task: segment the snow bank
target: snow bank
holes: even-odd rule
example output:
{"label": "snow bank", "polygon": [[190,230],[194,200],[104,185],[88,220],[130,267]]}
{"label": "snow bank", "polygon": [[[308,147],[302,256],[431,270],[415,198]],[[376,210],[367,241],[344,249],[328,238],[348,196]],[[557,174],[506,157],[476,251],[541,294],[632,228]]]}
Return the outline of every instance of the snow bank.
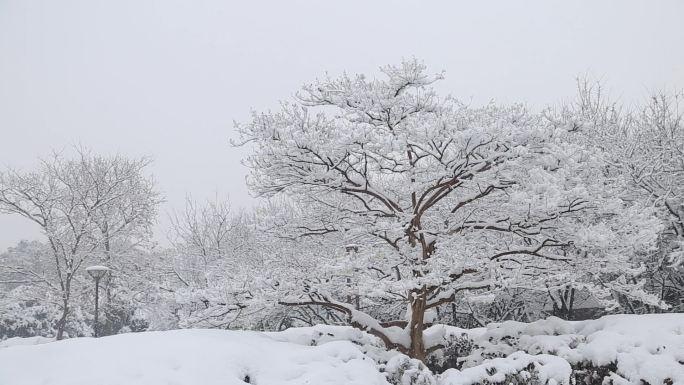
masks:
{"label": "snow bank", "polygon": [[97,339],[80,338],[33,346],[15,346],[0,350],[0,384],[23,385],[201,385],[243,385],[247,383],[270,385],[331,384],[387,385],[384,376],[378,371],[374,362],[367,357],[351,342],[333,341],[317,346],[307,346],[276,340],[262,333],[239,331],[201,330],[178,330],[174,331],[125,334]]}

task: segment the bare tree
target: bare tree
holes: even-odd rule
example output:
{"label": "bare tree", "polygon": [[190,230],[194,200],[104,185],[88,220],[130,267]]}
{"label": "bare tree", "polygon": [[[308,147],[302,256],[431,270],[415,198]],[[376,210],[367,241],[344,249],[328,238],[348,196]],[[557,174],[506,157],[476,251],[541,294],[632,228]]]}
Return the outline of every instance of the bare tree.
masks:
{"label": "bare tree", "polygon": [[231,240],[231,232],[234,227],[235,218],[231,210],[228,200],[223,201],[216,199],[200,206],[197,202],[188,197],[183,211],[171,217],[171,226],[170,239],[174,246],[189,257],[199,257],[206,268],[210,261],[225,256]]}

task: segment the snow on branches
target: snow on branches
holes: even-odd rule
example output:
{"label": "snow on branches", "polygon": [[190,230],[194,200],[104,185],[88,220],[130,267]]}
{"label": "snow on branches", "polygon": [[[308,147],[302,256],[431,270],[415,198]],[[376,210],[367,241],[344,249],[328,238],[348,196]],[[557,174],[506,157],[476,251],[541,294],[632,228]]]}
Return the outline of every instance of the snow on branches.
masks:
{"label": "snow on branches", "polygon": [[[494,289],[501,286],[532,288],[578,281],[601,287],[607,293],[616,288],[629,293],[626,277],[639,269],[627,260],[634,250],[651,248],[660,225],[648,209],[620,198],[616,191],[624,186],[622,180],[606,172],[602,149],[587,142],[580,132],[552,124],[540,114],[533,114],[521,105],[472,108],[451,97],[442,97],[430,86],[442,76],[428,76],[424,65],[414,60],[382,68],[384,78],[370,80],[361,75],[322,79],[304,87],[293,102],[284,103],[278,112],[254,113],[252,122],[237,125],[243,142],[251,142],[256,152],[245,161],[253,169],[249,181],[252,191],[267,197],[284,195],[304,206],[296,225],[302,235],[320,235],[361,245],[354,258],[365,263],[356,279],[369,281],[357,285],[371,287],[372,295],[403,296],[410,309],[404,323],[404,347],[411,357],[423,359],[427,350],[422,335],[429,309],[454,300],[456,292]],[[301,286],[287,293],[287,299],[297,295],[301,304],[312,302],[353,314],[349,306],[338,303],[345,298],[323,292],[324,287]],[[361,328],[374,329],[374,322],[355,319]],[[331,259],[321,258],[322,265]]]}

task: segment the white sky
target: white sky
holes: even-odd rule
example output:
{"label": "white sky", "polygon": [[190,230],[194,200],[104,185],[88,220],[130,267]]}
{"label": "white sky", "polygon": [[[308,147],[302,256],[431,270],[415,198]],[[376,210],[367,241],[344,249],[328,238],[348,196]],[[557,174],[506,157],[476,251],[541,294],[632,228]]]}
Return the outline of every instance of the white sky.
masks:
{"label": "white sky", "polygon": [[[228,141],[233,134],[232,121],[246,121],[251,109],[277,108],[277,101],[291,96],[301,84],[327,72],[334,74],[344,71],[372,73],[380,66],[413,56],[423,59],[434,73],[445,69],[447,78],[439,87],[444,91],[479,104],[493,98],[502,102],[525,101],[534,106],[556,103],[573,96],[574,76],[587,74],[603,80],[614,96],[629,104],[641,100],[656,89],[684,89],[684,1],[593,1],[316,1],[270,1],[90,0],[74,1],[0,0],[0,166],[30,168],[40,156],[78,144],[100,152],[154,157],[152,172],[168,201],[163,207],[157,237],[163,240],[167,226],[166,211],[181,207],[188,192],[198,199],[230,195],[234,207],[251,204],[244,183],[245,169],[239,162],[245,151],[231,148]],[[39,230],[21,217],[0,215],[0,251],[22,239],[40,238]]]}

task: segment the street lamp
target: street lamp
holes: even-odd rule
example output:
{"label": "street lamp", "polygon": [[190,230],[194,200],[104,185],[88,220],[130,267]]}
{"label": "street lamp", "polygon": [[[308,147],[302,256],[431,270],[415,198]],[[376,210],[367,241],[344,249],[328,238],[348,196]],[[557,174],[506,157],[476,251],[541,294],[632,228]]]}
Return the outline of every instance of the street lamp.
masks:
{"label": "street lamp", "polygon": [[[360,245],[356,244],[345,244],[345,250],[348,256],[352,257],[352,259],[356,259],[355,258],[360,249]],[[354,297],[355,306],[357,310],[360,310],[360,295],[357,293]],[[347,286],[351,288],[352,282],[351,276],[348,276],[346,279]],[[347,296],[347,303],[352,304],[352,296]],[[353,271],[358,271],[355,267]]]}
{"label": "street lamp", "polygon": [[99,285],[100,279],[104,277],[108,273],[110,269],[105,266],[90,266],[85,269],[88,274],[95,280],[95,312],[94,331],[95,337],[98,337],[98,317],[99,313],[98,309],[99,299]]}

